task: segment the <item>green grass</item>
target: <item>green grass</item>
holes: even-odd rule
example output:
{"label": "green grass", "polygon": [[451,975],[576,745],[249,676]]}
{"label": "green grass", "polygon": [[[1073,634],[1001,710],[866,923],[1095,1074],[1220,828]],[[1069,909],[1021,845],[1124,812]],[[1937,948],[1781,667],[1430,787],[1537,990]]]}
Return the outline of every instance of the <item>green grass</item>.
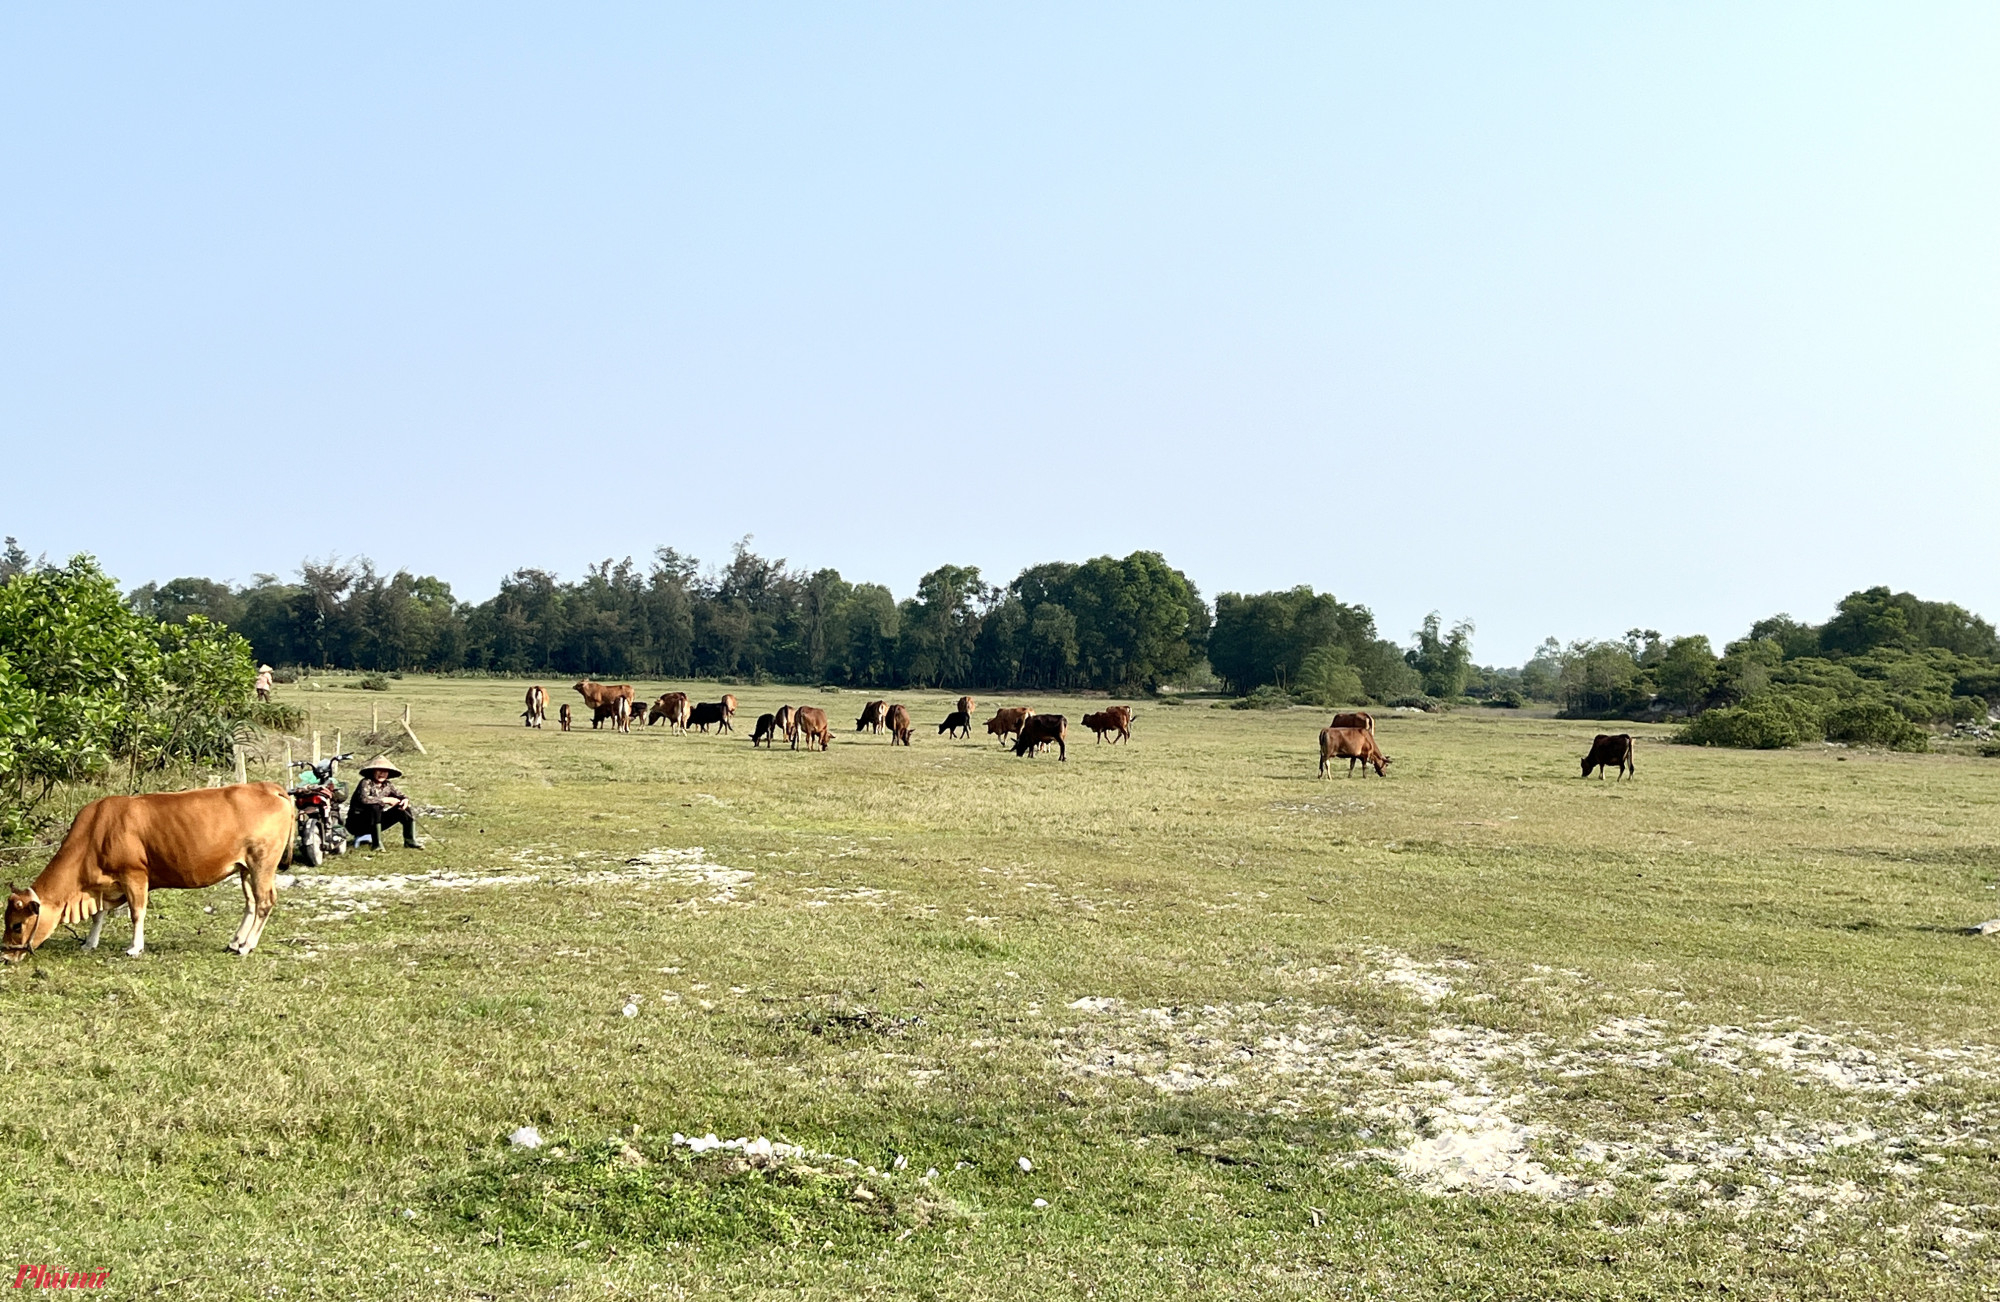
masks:
{"label": "green grass", "polygon": [[[1381,718],[1391,777],[1315,779],[1318,714],[1143,705],[1129,747],[1073,739],[1069,764],[935,737],[945,694],[901,694],[922,726],[911,750],[841,730],[829,754],[752,751],[748,720],[787,701],[820,705],[848,729],[864,696],[741,687],[737,737],[522,730],[519,684],[408,679],[377,692],[280,689],[350,739],[407,699],[430,754],[402,758],[432,849],[341,859],[284,893],[256,956],[224,954],[241,899],[233,887],[153,897],[146,957],[125,960],[122,917],[94,956],[60,933],[34,963],[0,975],[0,1215],[14,1260],[112,1270],[111,1291],[133,1296],[506,1297],[712,1295],[1018,1297],[1973,1297],[2000,1287],[2000,1063],[1995,940],[1960,933],[2000,910],[2000,765],[1973,756],[1699,750],[1642,737],[1636,782],[1578,781],[1577,762],[1597,726],[1486,712]],[[1558,1193],[1446,1192],[1390,1160],[1501,1123],[1528,1127],[1524,1160]],[[771,1167],[673,1145],[674,1131],[799,1143],[811,1156]],[[414,872],[535,878],[501,885],[337,894],[323,880]],[[505,1140],[527,1123],[551,1141],[532,1153]],[[1041,698],[1016,702],[1080,715],[1094,705]]]}

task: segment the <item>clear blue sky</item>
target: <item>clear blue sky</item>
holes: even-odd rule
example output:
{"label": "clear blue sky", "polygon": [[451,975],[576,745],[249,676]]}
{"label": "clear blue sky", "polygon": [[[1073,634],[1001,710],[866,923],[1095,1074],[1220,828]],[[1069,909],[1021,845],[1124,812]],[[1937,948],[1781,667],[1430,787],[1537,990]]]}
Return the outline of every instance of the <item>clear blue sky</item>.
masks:
{"label": "clear blue sky", "polygon": [[1543,636],[1614,635],[1634,625],[1728,637],[1775,610],[1818,619],[1848,589],[1883,582],[2000,616],[2000,75],[2000,5],[1624,6],[585,6],[9,6],[0,23],[0,529],[54,555],[87,548],[128,584],[192,573],[243,580],[333,551],[442,575],[475,600],[523,564],[562,571],[667,544],[716,560],[745,532],[759,551],[908,590],[935,563],[976,564],[1002,582],[1027,563],[1155,547],[1213,594],[1307,583],[1366,604],[1401,638],[1431,609],[1477,621],[1479,660],[1518,663]]}

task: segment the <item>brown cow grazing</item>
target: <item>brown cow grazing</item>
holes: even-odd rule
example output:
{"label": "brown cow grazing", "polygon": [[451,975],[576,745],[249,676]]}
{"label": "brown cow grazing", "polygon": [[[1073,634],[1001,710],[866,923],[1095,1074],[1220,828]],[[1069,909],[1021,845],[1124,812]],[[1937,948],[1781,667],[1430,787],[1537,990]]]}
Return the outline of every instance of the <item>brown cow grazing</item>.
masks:
{"label": "brown cow grazing", "polygon": [[951,713],[936,729],[940,735],[949,734],[955,738],[962,735],[969,736],[971,720],[968,712],[962,710]]}
{"label": "brown cow grazing", "polygon": [[964,714],[969,719],[972,715],[976,707],[975,699],[969,695],[958,698],[954,708],[956,712]]}
{"label": "brown cow grazing", "polygon": [[1035,754],[1044,746],[1052,742],[1058,746],[1060,759],[1066,762],[1066,716],[1054,714],[1033,714],[1025,720],[1014,746],[1016,757]]}
{"label": "brown cow grazing", "polygon": [[1011,707],[997,710],[995,716],[985,724],[990,735],[998,736],[1002,745],[1006,744],[1009,736],[1020,732],[1025,721],[1033,715],[1033,711],[1026,707]]}
{"label": "brown cow grazing", "polygon": [[560,707],[559,720],[561,730],[567,732],[571,730],[572,724],[572,715],[571,706],[566,703]]}
{"label": "brown cow grazing", "polygon": [[795,732],[795,708],[789,705],[779,707],[774,716],[774,724],[778,732],[782,734],[789,741]]}
{"label": "brown cow grazing", "polygon": [[1106,738],[1106,734],[1114,734],[1111,739],[1114,744],[1129,740],[1131,722],[1136,713],[1128,707],[1118,706],[1083,716],[1082,723],[1093,731],[1101,744]]}
{"label": "brown cow grazing", "polygon": [[794,714],[795,731],[792,737],[792,748],[796,750],[801,736],[805,738],[807,750],[812,750],[815,745],[824,752],[830,744],[830,726],[824,710],[816,707],[799,707]]}
{"label": "brown cow grazing", "polygon": [[724,702],[696,703],[689,714],[688,726],[706,733],[710,724],[717,725],[718,732],[734,732],[730,720],[731,712]]}
{"label": "brown cow grazing", "polygon": [[768,747],[773,743],[780,731],[774,714],[766,713],[759,716],[751,739],[753,748],[762,743]]}
{"label": "brown cow grazing", "polygon": [[523,714],[524,726],[538,729],[543,727],[546,718],[547,702],[547,693],[543,687],[536,685],[527,689]]}
{"label": "brown cow grazing", "polygon": [[885,721],[891,735],[892,745],[899,744],[907,747],[911,744],[912,720],[906,707],[899,703],[889,706]]}
{"label": "brown cow grazing", "polygon": [[627,704],[627,710],[634,694],[631,685],[605,685],[586,679],[573,685],[593,711],[592,728],[598,728],[605,719],[612,719],[616,728],[618,719],[618,700],[623,699]]}
{"label": "brown cow grazing", "polygon": [[688,729],[691,707],[688,695],[682,692],[670,692],[662,695],[652,708],[649,721],[665,720],[675,731],[685,733]]}
{"label": "brown cow grazing", "polygon": [[1636,779],[1633,737],[1629,734],[1600,734],[1595,737],[1589,752],[1582,760],[1582,777],[1587,778],[1595,767],[1601,781],[1605,769],[1616,767],[1619,772],[1619,781],[1624,780],[1628,772]]}
{"label": "brown cow grazing", "polygon": [[149,889],[200,889],[238,875],[245,897],[245,915],[227,949],[245,956],[255,949],[275,901],[275,875],[289,863],[296,816],[292,800],[277,783],[253,783],[172,793],[106,797],[83,807],[56,853],[27,890],[9,890],[0,949],[8,961],[18,962],[45,941],[58,925],[92,919],[85,949],[96,949],[107,913],[122,904],[133,918],[132,957],[144,952],[144,922]]}
{"label": "brown cow grazing", "polygon": [[1349,776],[1352,777],[1356,762],[1372,766],[1378,776],[1386,776],[1385,769],[1392,762],[1376,745],[1373,733],[1365,729],[1328,727],[1320,732],[1319,777],[1324,778],[1328,776],[1330,762],[1339,758],[1348,758],[1350,762]]}
{"label": "brown cow grazing", "polygon": [[861,716],[857,719],[855,732],[867,731],[879,733],[885,723],[888,706],[886,702],[880,700],[865,704]]}
{"label": "brown cow grazing", "polygon": [[619,697],[612,702],[614,731],[629,734],[633,702],[629,697]]}
{"label": "brown cow grazing", "polygon": [[[725,720],[732,720],[738,706],[737,698],[733,694],[725,693],[720,702],[724,711]],[[733,731],[733,726],[725,730]]]}
{"label": "brown cow grazing", "polygon": [[1336,713],[1328,726],[1336,728],[1355,728],[1373,732],[1374,722],[1372,715],[1364,711]]}

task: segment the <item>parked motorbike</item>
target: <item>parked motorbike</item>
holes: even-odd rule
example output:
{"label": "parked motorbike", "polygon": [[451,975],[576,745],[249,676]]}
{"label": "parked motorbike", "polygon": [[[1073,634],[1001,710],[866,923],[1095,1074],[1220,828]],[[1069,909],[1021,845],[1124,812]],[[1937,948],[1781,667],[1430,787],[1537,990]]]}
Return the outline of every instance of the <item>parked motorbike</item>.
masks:
{"label": "parked motorbike", "polygon": [[341,855],[348,846],[343,816],[344,797],[336,776],[338,763],[353,758],[349,753],[330,757],[315,765],[308,761],[295,761],[292,768],[306,770],[297,776],[291,792],[297,813],[296,856],[306,867],[317,867],[328,857]]}

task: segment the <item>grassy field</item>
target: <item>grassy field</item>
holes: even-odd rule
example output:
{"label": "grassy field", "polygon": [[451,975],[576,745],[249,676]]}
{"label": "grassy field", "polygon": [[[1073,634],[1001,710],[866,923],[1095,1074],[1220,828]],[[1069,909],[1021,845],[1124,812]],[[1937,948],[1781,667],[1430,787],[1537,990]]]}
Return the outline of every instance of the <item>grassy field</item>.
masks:
{"label": "grassy field", "polygon": [[[704,1296],[1628,1298],[1969,1297],[2000,1293],[2000,942],[1961,931],[2000,912],[2000,762],[1950,755],[1702,751],[1642,738],[1634,783],[1577,780],[1592,725],[1483,713],[1382,718],[1390,777],[1315,780],[1317,715],[1143,704],[1129,747],[1073,744],[1068,764],[935,737],[945,695],[903,694],[923,728],[909,751],[843,730],[828,754],[752,751],[750,720],[784,701],[820,705],[849,728],[861,695],[743,687],[736,737],[522,730],[519,683],[408,680],[387,693],[283,688],[328,732],[408,701],[430,754],[401,756],[431,848],[340,858],[288,887],[254,957],[224,954],[241,903],[235,888],[154,896],[145,957],[127,960],[122,917],[95,955],[61,932],[34,961],[0,976],[0,1216],[13,1262],[111,1270],[109,1293],[125,1296],[439,1298]],[[675,1144],[675,1133],[800,1145],[793,1156]],[[1091,702],[1010,700],[1080,716]],[[508,1143],[527,1124],[547,1138],[539,1150]]]}

